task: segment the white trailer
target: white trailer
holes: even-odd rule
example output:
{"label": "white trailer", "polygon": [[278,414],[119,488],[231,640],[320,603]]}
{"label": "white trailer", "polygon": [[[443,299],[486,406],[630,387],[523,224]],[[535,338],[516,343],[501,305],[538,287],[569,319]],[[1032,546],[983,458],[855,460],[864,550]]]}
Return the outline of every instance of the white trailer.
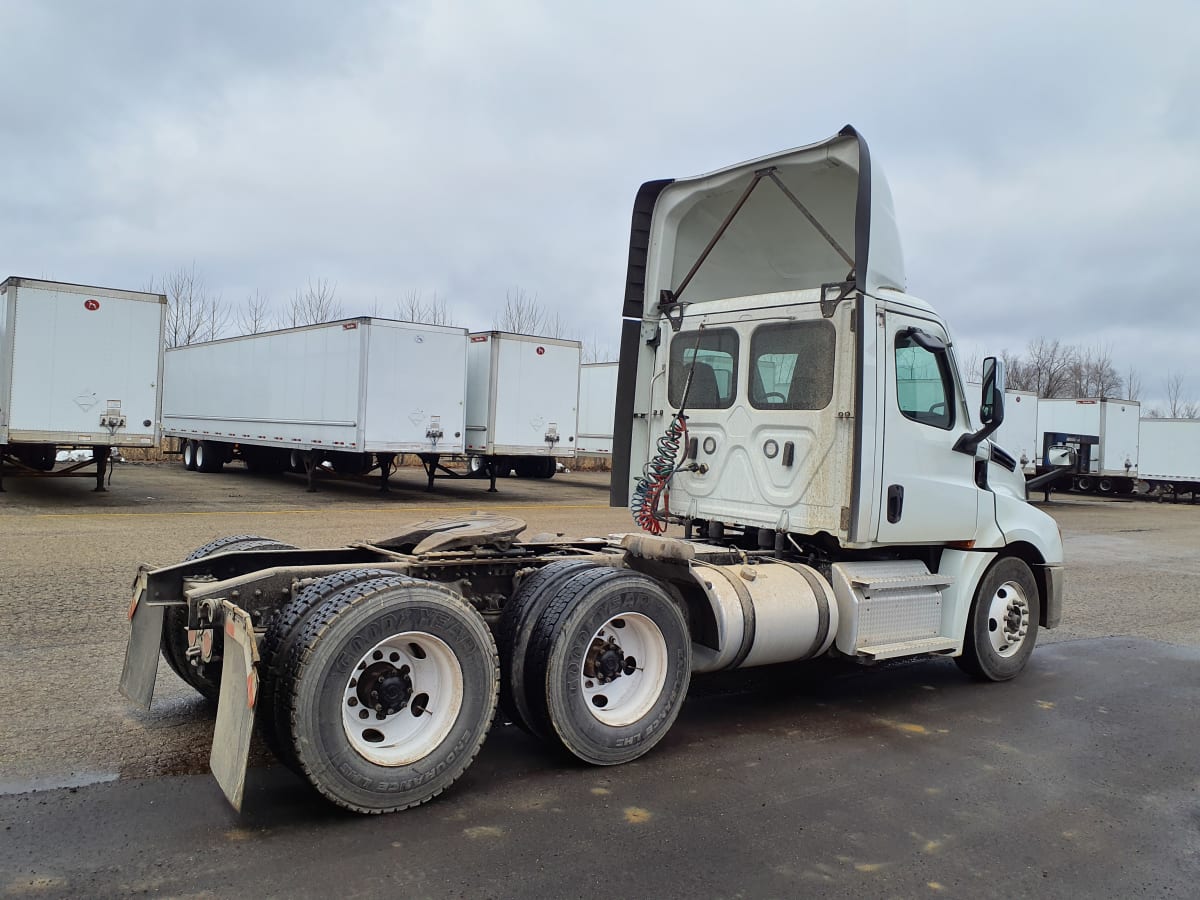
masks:
{"label": "white trailer", "polygon": [[166,351],[163,411],[163,433],[179,439],[186,469],[213,473],[235,457],[261,472],[304,471],[310,479],[325,462],[340,474],[361,475],[377,470],[384,490],[397,454],[418,454],[431,477],[441,455],[463,453],[467,334],[462,328],[362,317],[177,347]]}
{"label": "white trailer", "polygon": [[581,342],[496,331],[471,333],[468,354],[466,405],[466,453],[471,459],[471,471],[486,474],[493,479],[514,470],[519,477],[553,478],[558,460],[575,458]]}
{"label": "white trailer", "polygon": [[[18,475],[94,477],[80,470],[95,464],[96,491],[104,491],[104,472],[113,447],[150,447],[158,443],[161,393],[162,350],[166,297],[159,294],[12,277],[0,284],[0,490],[4,471]],[[56,451],[60,448],[91,448],[91,455],[55,471]]]}
{"label": "white trailer", "polygon": [[584,364],[580,368],[578,419],[578,429],[576,447],[578,456],[610,459],[612,455],[617,380],[619,363],[614,362]]}
{"label": "white trailer", "polygon": [[[1038,434],[1037,429],[1038,403],[1037,392],[1009,389],[1005,393],[1004,423],[997,429],[992,439],[1016,458],[1024,470],[1032,471],[1038,457]],[[971,381],[969,387],[973,410],[978,410],[982,395],[982,384]]]}
{"label": "white trailer", "polygon": [[1190,492],[1194,500],[1200,485],[1200,419],[1185,419],[1143,418],[1140,423],[1138,477],[1158,491],[1171,493]]}
{"label": "white trailer", "polygon": [[1127,493],[1132,491],[1138,476],[1140,402],[1131,400],[1080,398],[1076,399],[1042,399],[1038,400],[1039,469],[1046,470],[1053,468],[1053,448],[1071,448],[1077,459],[1071,486],[1080,492]]}
{"label": "white trailer", "polygon": [[[400,810],[428,801],[450,786],[475,758],[502,704],[506,718],[579,761],[607,767],[638,759],[668,734],[694,678],[704,673],[836,655],[862,663],[928,655],[951,657],[974,679],[1004,681],[1018,676],[1033,653],[1039,630],[1059,624],[1063,594],[1063,546],[1055,521],[1030,505],[1014,460],[987,440],[1003,419],[1004,362],[984,360],[981,426],[975,429],[944,321],[930,305],[908,293],[887,180],[859,134],[849,127],[827,141],[687,179],[646,182],[633,204],[614,436],[613,503],[629,505],[645,534],[519,540],[526,523],[506,516],[478,515],[413,523],[380,540],[307,551],[243,534],[211,542],[178,564],[139,569],[121,691],[144,707],[151,703],[160,654],[182,679],[217,701],[212,770],[234,806],[241,805],[252,730],[326,799],[361,814]],[[548,376],[526,379],[525,391],[553,389]]]}

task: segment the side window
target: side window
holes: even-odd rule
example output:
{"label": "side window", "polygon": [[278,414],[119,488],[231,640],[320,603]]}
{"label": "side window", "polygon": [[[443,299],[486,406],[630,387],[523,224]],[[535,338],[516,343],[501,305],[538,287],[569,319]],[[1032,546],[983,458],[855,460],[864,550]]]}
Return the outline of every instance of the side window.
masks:
{"label": "side window", "polygon": [[732,405],[737,386],[738,348],[738,335],[731,329],[706,329],[700,332],[680,332],[673,337],[670,347],[668,398],[671,405],[678,409],[684,398],[684,390],[690,374],[691,383],[687,390],[686,405],[688,409],[725,409]]}
{"label": "side window", "polygon": [[751,339],[750,383],[749,396],[751,405],[758,409],[801,410],[816,410],[825,408],[832,400],[836,331],[831,321],[817,321],[762,325],[756,329]]}
{"label": "side window", "polygon": [[900,333],[896,335],[895,350],[896,389],[899,409],[905,417],[921,423],[948,430],[954,425],[955,417],[953,383],[946,351],[934,352],[918,346],[908,334]]}

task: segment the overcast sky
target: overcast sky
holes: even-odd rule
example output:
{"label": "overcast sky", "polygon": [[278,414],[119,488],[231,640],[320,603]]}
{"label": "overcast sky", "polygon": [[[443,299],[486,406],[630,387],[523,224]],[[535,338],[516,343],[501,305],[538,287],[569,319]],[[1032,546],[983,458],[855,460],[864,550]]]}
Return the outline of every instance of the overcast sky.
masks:
{"label": "overcast sky", "polygon": [[632,198],[645,179],[688,176],[829,136],[847,122],[860,129],[889,176],[905,245],[910,290],[941,310],[967,354],[1016,350],[1042,335],[1081,345],[1109,344],[1120,371],[1137,368],[1148,404],[1160,398],[1168,370],[1187,375],[1186,392],[1200,400],[1200,302],[1190,276],[1200,254],[1200,5],[1194,2],[1007,3],[581,2],[59,2],[4,0],[1,4],[0,278],[10,274],[133,288],[192,262],[211,288],[235,306],[258,289],[280,306],[311,278],[329,279],[348,314],[394,311],[395,301],[412,291],[445,299],[460,326],[489,328],[508,291],[520,288],[560,314],[579,336],[616,346]]}

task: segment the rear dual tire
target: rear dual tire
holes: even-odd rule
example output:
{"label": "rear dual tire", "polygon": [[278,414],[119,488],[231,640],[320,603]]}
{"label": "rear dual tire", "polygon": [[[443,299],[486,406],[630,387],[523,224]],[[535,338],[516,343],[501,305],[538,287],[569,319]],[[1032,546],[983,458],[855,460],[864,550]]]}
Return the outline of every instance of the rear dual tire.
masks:
{"label": "rear dual tire", "polygon": [[541,684],[528,684],[526,675],[530,654],[530,640],[539,620],[567,582],[577,574],[597,569],[597,564],[588,560],[564,559],[549,564],[523,579],[511,599],[505,604],[496,633],[501,669],[500,705],[505,715],[521,728],[545,739],[549,737],[538,720],[534,720],[531,700],[545,689]]}
{"label": "rear dual tire", "polygon": [[366,580],[332,594],[300,626],[276,684],[275,705],[283,704],[287,713],[287,733],[297,768],[323,796],[341,807],[360,813],[393,812],[426,802],[450,786],[473,761],[490,727],[496,706],[499,672],[495,643],[481,616],[456,593],[434,584],[401,576]]}
{"label": "rear dual tire", "polygon": [[686,619],[680,606],[654,580],[634,571],[592,565],[551,589],[544,588],[550,599],[535,619],[525,660],[511,675],[514,686],[524,684],[529,729],[576,758],[594,765],[614,765],[629,762],[649,752],[666,734],[681,709],[691,679],[691,643]]}
{"label": "rear dual tire", "polygon": [[288,737],[290,729],[290,713],[286,704],[277,702],[277,686],[282,676],[284,667],[307,619],[328,600],[343,590],[365,581],[394,575],[384,569],[355,569],[340,572],[319,578],[302,589],[273,616],[258,647],[260,659],[259,713],[256,720],[266,742],[278,759],[294,770],[300,771],[292,743]]}

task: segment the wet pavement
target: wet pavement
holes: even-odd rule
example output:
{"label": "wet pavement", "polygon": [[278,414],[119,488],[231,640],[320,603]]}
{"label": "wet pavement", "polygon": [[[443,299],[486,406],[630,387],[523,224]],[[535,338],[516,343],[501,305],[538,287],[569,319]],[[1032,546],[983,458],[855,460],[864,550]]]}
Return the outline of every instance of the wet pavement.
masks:
{"label": "wet pavement", "polygon": [[186,474],[177,466],[118,466],[111,493],[94,496],[83,482],[7,482],[0,515],[0,896],[227,895],[235,891],[288,895],[593,896],[600,893],[683,895],[986,896],[1195,896],[1200,871],[1199,648],[1200,506],[1072,498],[1046,506],[1063,530],[1069,562],[1063,628],[1042,634],[1029,670],[1010,685],[976,685],[944,659],[864,669],[841,663],[788,666],[697,679],[679,723],[650,757],[616,769],[586,769],[553,756],[514,727],[496,727],[477,762],[448,794],[423,808],[379,819],[347,816],[329,807],[256,745],[244,816],[234,814],[206,772],[213,711],[162,666],[154,708],[131,710],[116,692],[127,630],[128,588],[138,562],[169,563],[218,535],[255,532],[302,546],[332,546],[395,533],[407,521],[483,508],[521,517],[535,530],[597,535],[630,528],[627,511],[608,509],[606,475],[576,472],[545,482],[508,479],[491,495],[482,481],[441,482],[427,494],[419,470],[401,470],[383,497],[371,485],[330,483],[309,495],[298,478],[255,478],[237,467],[219,475]]}
{"label": "wet pavement", "polygon": [[1039,649],[1024,676],[1003,686],[969,683],[949,661],[925,661],[869,670],[829,664],[779,667],[698,679],[679,721],[661,745],[640,762],[612,769],[584,768],[551,755],[514,727],[495,728],[475,766],[446,795],[421,808],[385,817],[355,817],[333,809],[281,766],[254,770],[240,817],[207,776],[168,777],[0,797],[0,893],[35,896],[105,896],[143,892],[176,896],[282,895],[291,896],[592,896],[604,892],[650,896],[1016,897],[1021,896],[1194,897],[1200,878],[1200,771],[1194,744],[1200,732],[1200,651],[1139,639],[1071,641]]}

